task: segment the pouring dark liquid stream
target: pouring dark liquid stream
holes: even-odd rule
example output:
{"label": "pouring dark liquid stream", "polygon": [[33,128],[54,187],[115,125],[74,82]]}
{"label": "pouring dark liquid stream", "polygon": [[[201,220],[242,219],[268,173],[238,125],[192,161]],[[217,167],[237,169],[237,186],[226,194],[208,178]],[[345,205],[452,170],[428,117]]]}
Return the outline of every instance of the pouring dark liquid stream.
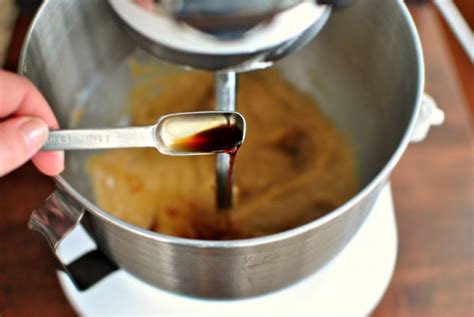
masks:
{"label": "pouring dark liquid stream", "polygon": [[222,202],[231,201],[232,189],[232,182],[233,170],[236,154],[242,142],[244,132],[241,127],[234,123],[229,122],[225,124],[205,130],[193,135],[175,140],[171,145],[171,149],[178,151],[203,152],[222,153],[228,154],[229,160],[229,168],[227,171],[225,191],[218,191],[216,199],[217,199],[217,206],[222,209],[227,209],[231,207]]}
{"label": "pouring dark liquid stream", "polygon": [[242,143],[243,133],[242,129],[235,124],[229,122],[229,123],[210,128],[199,132],[190,136],[174,140],[170,146],[173,150],[187,152],[199,152],[222,153],[235,153]]}

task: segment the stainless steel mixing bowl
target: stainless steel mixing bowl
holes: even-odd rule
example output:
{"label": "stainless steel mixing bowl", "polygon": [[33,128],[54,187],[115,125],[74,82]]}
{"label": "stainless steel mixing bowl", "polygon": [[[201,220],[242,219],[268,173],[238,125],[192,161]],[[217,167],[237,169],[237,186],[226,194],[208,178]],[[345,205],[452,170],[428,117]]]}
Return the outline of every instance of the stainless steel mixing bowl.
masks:
{"label": "stainless steel mixing bowl", "polygon": [[[216,298],[236,298],[261,294],[284,287],[313,273],[331,259],[350,241],[366,218],[380,191],[409,142],[423,98],[424,81],[422,53],[414,25],[402,1],[384,0],[359,0],[346,10],[334,12],[325,28],[305,48],[281,61],[277,66],[289,81],[318,100],[323,112],[346,134],[350,135],[358,160],[360,191],[346,203],[323,217],[300,227],[266,237],[233,241],[199,241],[162,235],[130,225],[105,212],[94,204],[86,175],[83,171],[84,153],[68,154],[65,173],[55,178],[57,189],[45,203],[33,213],[29,226],[47,241],[60,266],[74,275],[71,266],[65,266],[55,254],[55,250],[66,235],[81,221],[97,244],[98,249],[110,260],[108,269],[113,269],[113,263],[145,281],[164,289],[194,296]],[[83,114],[79,127],[107,127],[126,123],[123,109],[129,88],[134,83],[126,67],[126,59],[133,56],[142,62],[153,63],[166,70],[177,66],[163,63],[139,49],[118,25],[105,1],[73,1],[51,0],[44,2],[33,23],[23,47],[19,71],[34,82],[53,107],[62,127],[70,127],[73,115],[79,106]],[[104,259],[99,256],[90,271],[100,268]],[[434,105],[426,103],[428,111]]]}

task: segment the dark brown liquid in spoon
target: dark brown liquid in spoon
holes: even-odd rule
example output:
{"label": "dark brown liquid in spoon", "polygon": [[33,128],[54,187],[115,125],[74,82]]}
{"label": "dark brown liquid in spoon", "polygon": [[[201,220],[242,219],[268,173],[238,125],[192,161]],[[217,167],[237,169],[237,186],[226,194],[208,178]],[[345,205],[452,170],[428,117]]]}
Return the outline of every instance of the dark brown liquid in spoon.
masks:
{"label": "dark brown liquid in spoon", "polygon": [[241,128],[234,124],[224,124],[222,125],[205,130],[193,135],[175,140],[170,147],[174,150],[192,152],[225,153],[235,153],[242,143],[243,132]]}

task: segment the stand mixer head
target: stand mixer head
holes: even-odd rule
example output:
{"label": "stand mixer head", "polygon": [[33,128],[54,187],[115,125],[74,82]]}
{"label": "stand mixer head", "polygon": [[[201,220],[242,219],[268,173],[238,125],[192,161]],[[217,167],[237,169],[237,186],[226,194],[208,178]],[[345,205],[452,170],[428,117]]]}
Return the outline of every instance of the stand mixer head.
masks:
{"label": "stand mixer head", "polygon": [[275,61],[308,43],[314,37],[327,21],[332,7],[339,7],[346,4],[348,0],[238,0],[110,0],[109,2],[128,32],[145,48],[159,57],[171,62],[195,68],[218,71],[232,71],[239,72],[268,67]]}

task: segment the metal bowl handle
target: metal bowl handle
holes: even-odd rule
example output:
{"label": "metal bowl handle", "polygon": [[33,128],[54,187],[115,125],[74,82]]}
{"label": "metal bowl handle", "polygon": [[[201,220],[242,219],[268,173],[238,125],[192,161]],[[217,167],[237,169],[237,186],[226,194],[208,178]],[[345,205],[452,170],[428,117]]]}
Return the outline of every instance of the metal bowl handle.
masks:
{"label": "metal bowl handle", "polygon": [[437,106],[437,104],[433,98],[427,94],[424,94],[421,102],[421,106],[417,117],[414,129],[411,135],[410,142],[413,143],[417,143],[425,139],[429,131],[432,126],[439,126],[444,122],[445,116],[444,112]]}
{"label": "metal bowl handle", "polygon": [[40,241],[47,245],[49,249],[57,268],[67,273],[76,286],[80,290],[84,290],[90,287],[107,275],[116,270],[117,266],[112,262],[98,249],[89,252],[81,256],[69,264],[65,264],[59,256],[57,251],[60,244],[80,223],[84,214],[84,209],[76,202],[69,198],[57,188],[45,201],[40,207],[33,211],[28,224],[29,229],[38,236]]}

